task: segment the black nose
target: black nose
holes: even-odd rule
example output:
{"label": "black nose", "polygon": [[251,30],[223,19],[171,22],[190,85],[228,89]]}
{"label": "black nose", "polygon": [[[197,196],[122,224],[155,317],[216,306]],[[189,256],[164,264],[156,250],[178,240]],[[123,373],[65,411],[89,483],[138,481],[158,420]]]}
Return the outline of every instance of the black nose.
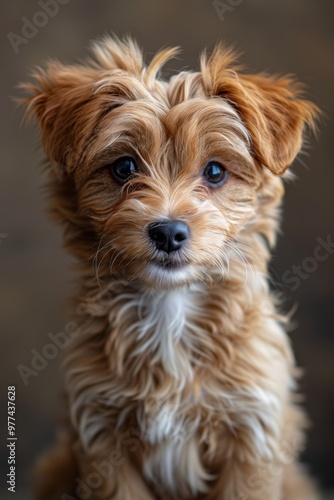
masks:
{"label": "black nose", "polygon": [[184,222],[177,220],[165,220],[153,223],[149,225],[148,232],[150,238],[155,244],[158,250],[164,251],[168,253],[178,250],[182,247],[189,237],[189,230],[188,225]]}

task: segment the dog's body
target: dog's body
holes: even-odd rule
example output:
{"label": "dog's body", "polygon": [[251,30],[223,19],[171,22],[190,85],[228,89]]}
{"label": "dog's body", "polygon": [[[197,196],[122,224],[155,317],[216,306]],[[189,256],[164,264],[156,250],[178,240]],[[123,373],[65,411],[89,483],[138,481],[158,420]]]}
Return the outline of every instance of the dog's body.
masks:
{"label": "dog's body", "polygon": [[304,124],[312,125],[317,108],[301,98],[299,87],[289,79],[274,79],[264,75],[244,75],[235,71],[232,54],[218,47],[210,58],[203,58],[200,73],[182,72],[167,83],[155,77],[159,67],[176,51],[168,50],[158,54],[146,68],[134,43],[106,40],[95,47],[96,62],[70,67],[53,64],[36,76],[40,86],[29,85],[28,111],[37,117],[48,159],[62,166],[62,179],[51,171],[52,207],[57,218],[66,224],[65,244],[80,261],[81,288],[77,303],[81,321],[65,354],[66,386],[72,432],[41,465],[40,474],[45,480],[38,498],[136,499],[303,500],[318,498],[312,483],[299,472],[296,461],[303,443],[304,415],[294,402],[296,369],[284,325],[286,320],[278,314],[267,280],[268,249],[275,244],[283,186],[280,176],[292,162],[301,147]]}

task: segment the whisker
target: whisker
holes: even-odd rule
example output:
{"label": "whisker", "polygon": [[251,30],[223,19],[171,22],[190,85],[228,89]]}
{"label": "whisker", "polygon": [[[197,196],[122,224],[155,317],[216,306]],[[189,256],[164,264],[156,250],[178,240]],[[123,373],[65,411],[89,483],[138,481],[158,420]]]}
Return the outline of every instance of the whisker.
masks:
{"label": "whisker", "polygon": [[249,271],[254,278],[255,275],[255,271],[254,267],[249,261],[244,251],[241,251],[239,247],[238,246],[238,242],[234,240],[229,240],[226,242],[226,246],[240,258],[244,265],[245,273],[245,280],[243,286],[244,287],[246,286],[248,281],[249,273]]}

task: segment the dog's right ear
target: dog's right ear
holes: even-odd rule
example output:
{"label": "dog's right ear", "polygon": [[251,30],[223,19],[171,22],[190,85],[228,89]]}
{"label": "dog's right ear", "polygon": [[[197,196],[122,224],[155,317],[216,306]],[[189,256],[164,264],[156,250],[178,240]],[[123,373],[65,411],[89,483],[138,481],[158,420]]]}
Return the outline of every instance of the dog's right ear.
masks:
{"label": "dog's right ear", "polygon": [[92,49],[93,58],[89,59],[85,65],[64,65],[58,62],[50,62],[45,69],[38,69],[32,74],[33,79],[32,83],[20,84],[20,88],[25,91],[27,97],[16,100],[26,108],[25,116],[29,118],[34,117],[39,125],[42,144],[49,160],[60,165],[70,171],[79,160],[87,143],[87,138],[98,126],[101,119],[108,110],[131,96],[127,95],[133,87],[126,78],[133,76],[140,78],[143,68],[143,61],[141,52],[137,45],[130,39],[119,40],[115,37],[105,37],[102,41],[95,43]]}
{"label": "dog's right ear", "polygon": [[93,84],[96,73],[92,69],[81,66],[65,66],[58,63],[52,62],[44,70],[38,69],[33,73],[33,82],[18,85],[21,89],[25,91],[26,97],[18,99],[19,104],[25,106],[25,118],[35,118],[39,127],[41,140],[44,149],[49,160],[61,166],[65,169],[69,169],[77,159],[82,147],[80,140],[84,134],[78,134],[77,131],[83,132],[83,128],[91,126],[91,121],[97,120],[96,113],[100,110],[90,107],[88,114],[83,111],[92,97],[94,90]]}

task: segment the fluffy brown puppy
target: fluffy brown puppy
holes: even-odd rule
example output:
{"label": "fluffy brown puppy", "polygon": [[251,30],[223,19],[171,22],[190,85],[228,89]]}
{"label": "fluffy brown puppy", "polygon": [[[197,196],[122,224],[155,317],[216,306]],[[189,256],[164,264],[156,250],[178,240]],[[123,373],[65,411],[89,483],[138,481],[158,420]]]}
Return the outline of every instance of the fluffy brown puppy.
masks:
{"label": "fluffy brown puppy", "polygon": [[25,85],[27,113],[36,117],[49,165],[51,205],[55,218],[65,226],[65,245],[78,262],[80,287],[76,300],[82,323],[67,347],[64,364],[70,422],[68,434],[60,440],[57,448],[40,462],[38,498],[42,500],[80,498],[130,500],[171,499],[256,500],[304,500],[318,498],[311,482],[300,471],[296,460],[303,443],[304,415],[295,403],[295,364],[284,326],[287,320],[278,313],[268,282],[269,248],[275,244],[283,189],[282,177],[302,146],[305,125],[314,126],[317,108],[302,97],[301,87],[288,77],[274,78],[264,74],[246,75],[235,65],[233,53],[218,45],[210,56],[203,55],[199,72],[184,71],[165,81],[157,76],[161,67],[178,49],[160,51],[147,66],[135,42],[106,38],[93,47],[93,58],[80,65],[67,66],[54,62],[34,74],[35,83]]}

